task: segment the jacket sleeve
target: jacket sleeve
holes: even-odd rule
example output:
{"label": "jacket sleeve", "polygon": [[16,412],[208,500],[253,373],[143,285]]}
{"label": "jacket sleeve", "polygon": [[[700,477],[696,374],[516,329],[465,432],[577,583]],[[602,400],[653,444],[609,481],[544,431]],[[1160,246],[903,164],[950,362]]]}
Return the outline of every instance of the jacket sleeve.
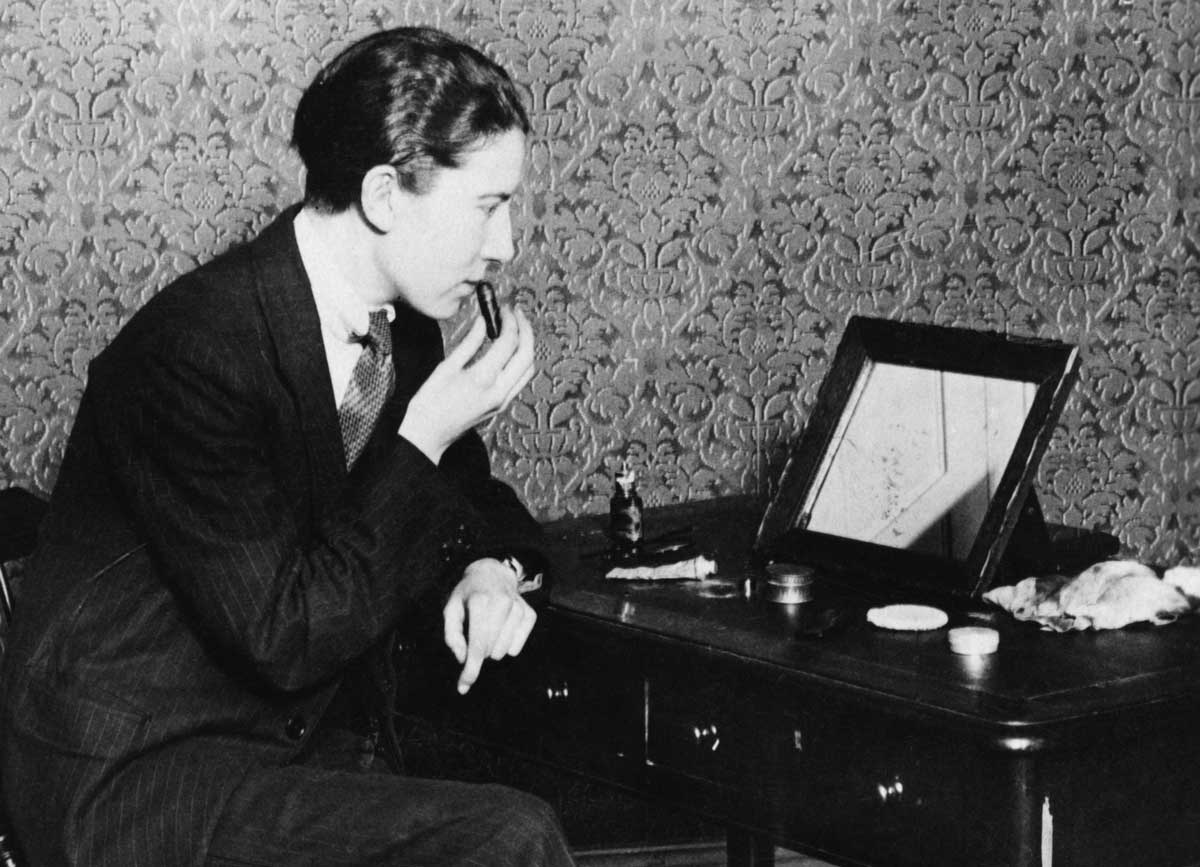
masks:
{"label": "jacket sleeve", "polygon": [[279,689],[300,689],[331,677],[383,635],[419,601],[446,582],[446,551],[473,517],[474,508],[423,454],[400,438],[381,460],[318,511],[305,510],[295,486],[307,469],[290,473],[280,467],[278,415],[263,409],[286,398],[262,371],[267,367],[231,340],[192,331],[117,362],[113,370],[94,364],[91,376],[101,404],[113,408],[98,422],[103,447],[112,449],[115,482],[163,577],[222,656],[231,656]]}
{"label": "jacket sleeve", "polygon": [[[480,516],[472,543],[471,553],[478,556],[513,557],[519,560],[527,577],[542,574],[544,588],[550,579],[547,543],[542,527],[519,498],[511,486],[493,476],[486,447],[477,433],[471,431],[455,442],[443,455],[441,466],[444,474],[472,504]],[[539,594],[531,599],[541,599],[543,594]]]}
{"label": "jacket sleeve", "polygon": [[[473,429],[460,437],[443,454],[439,464],[440,474],[472,505],[473,511],[460,551],[459,565],[464,566],[472,559],[485,556],[514,557],[520,560],[527,575],[541,574],[548,580],[548,560],[542,528],[509,485],[493,476],[488,452],[480,436]],[[405,407],[412,394],[444,357],[443,338],[439,325],[432,320],[398,310],[398,330],[393,339],[394,350],[398,353],[398,372],[406,381],[399,386],[401,407]],[[538,601],[545,593],[525,596],[530,601]]]}

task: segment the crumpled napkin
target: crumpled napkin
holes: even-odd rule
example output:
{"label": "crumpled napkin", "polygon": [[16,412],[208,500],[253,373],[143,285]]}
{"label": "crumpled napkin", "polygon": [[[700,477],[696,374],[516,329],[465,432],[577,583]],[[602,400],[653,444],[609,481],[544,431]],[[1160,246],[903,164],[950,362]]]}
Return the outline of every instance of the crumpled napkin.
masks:
{"label": "crumpled napkin", "polygon": [[1026,578],[1015,585],[997,587],[984,594],[985,599],[1012,613],[1017,619],[1037,622],[1045,629],[1059,632],[1092,629],[1114,629],[1138,622],[1147,622],[1157,625],[1168,623],[1200,606],[1200,567],[1178,566],[1166,571],[1161,579],[1150,567],[1133,560],[1113,560],[1094,564],[1075,576],[1052,575]]}

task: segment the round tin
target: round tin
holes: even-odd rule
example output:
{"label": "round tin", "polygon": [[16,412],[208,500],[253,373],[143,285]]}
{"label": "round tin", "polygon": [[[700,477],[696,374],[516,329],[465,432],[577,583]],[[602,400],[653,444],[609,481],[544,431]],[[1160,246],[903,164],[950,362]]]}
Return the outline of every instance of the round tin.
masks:
{"label": "round tin", "polygon": [[965,626],[952,629],[947,633],[951,649],[954,653],[965,655],[985,655],[993,653],[997,650],[999,642],[999,633],[995,630],[987,627]]}
{"label": "round tin", "polygon": [[788,563],[773,563],[765,566],[766,579],[761,586],[762,594],[768,601],[785,604],[794,604],[808,601],[812,598],[817,571],[809,567]]}

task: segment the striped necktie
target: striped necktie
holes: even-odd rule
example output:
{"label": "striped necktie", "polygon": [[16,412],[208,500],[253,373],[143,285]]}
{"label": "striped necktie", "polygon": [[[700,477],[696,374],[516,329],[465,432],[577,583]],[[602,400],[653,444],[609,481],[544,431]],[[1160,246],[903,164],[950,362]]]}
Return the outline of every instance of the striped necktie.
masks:
{"label": "striped necktie", "polygon": [[394,386],[390,327],[385,309],[371,312],[368,334],[357,339],[363,344],[363,350],[356,364],[338,411],[341,432],[345,449],[347,468],[351,467],[359,456],[370,437],[382,409]]}

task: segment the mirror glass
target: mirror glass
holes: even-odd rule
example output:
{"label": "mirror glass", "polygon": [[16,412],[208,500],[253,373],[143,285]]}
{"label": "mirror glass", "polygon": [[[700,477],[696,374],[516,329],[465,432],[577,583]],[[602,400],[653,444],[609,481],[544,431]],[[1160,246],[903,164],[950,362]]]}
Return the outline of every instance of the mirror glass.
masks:
{"label": "mirror glass", "polygon": [[808,530],[962,561],[968,558],[1036,395],[1037,383],[867,360],[857,376],[802,507],[800,525]]}
{"label": "mirror glass", "polygon": [[763,514],[755,540],[754,561],[760,565],[783,562],[813,566],[831,582],[877,592],[916,591],[969,596],[982,594],[998,576],[1037,555],[1046,545],[1046,530],[1032,487],[1039,463],[1078,371],[1078,348],[1057,341],[964,328],[855,316],[849,320],[811,412],[789,454],[778,485]]}

